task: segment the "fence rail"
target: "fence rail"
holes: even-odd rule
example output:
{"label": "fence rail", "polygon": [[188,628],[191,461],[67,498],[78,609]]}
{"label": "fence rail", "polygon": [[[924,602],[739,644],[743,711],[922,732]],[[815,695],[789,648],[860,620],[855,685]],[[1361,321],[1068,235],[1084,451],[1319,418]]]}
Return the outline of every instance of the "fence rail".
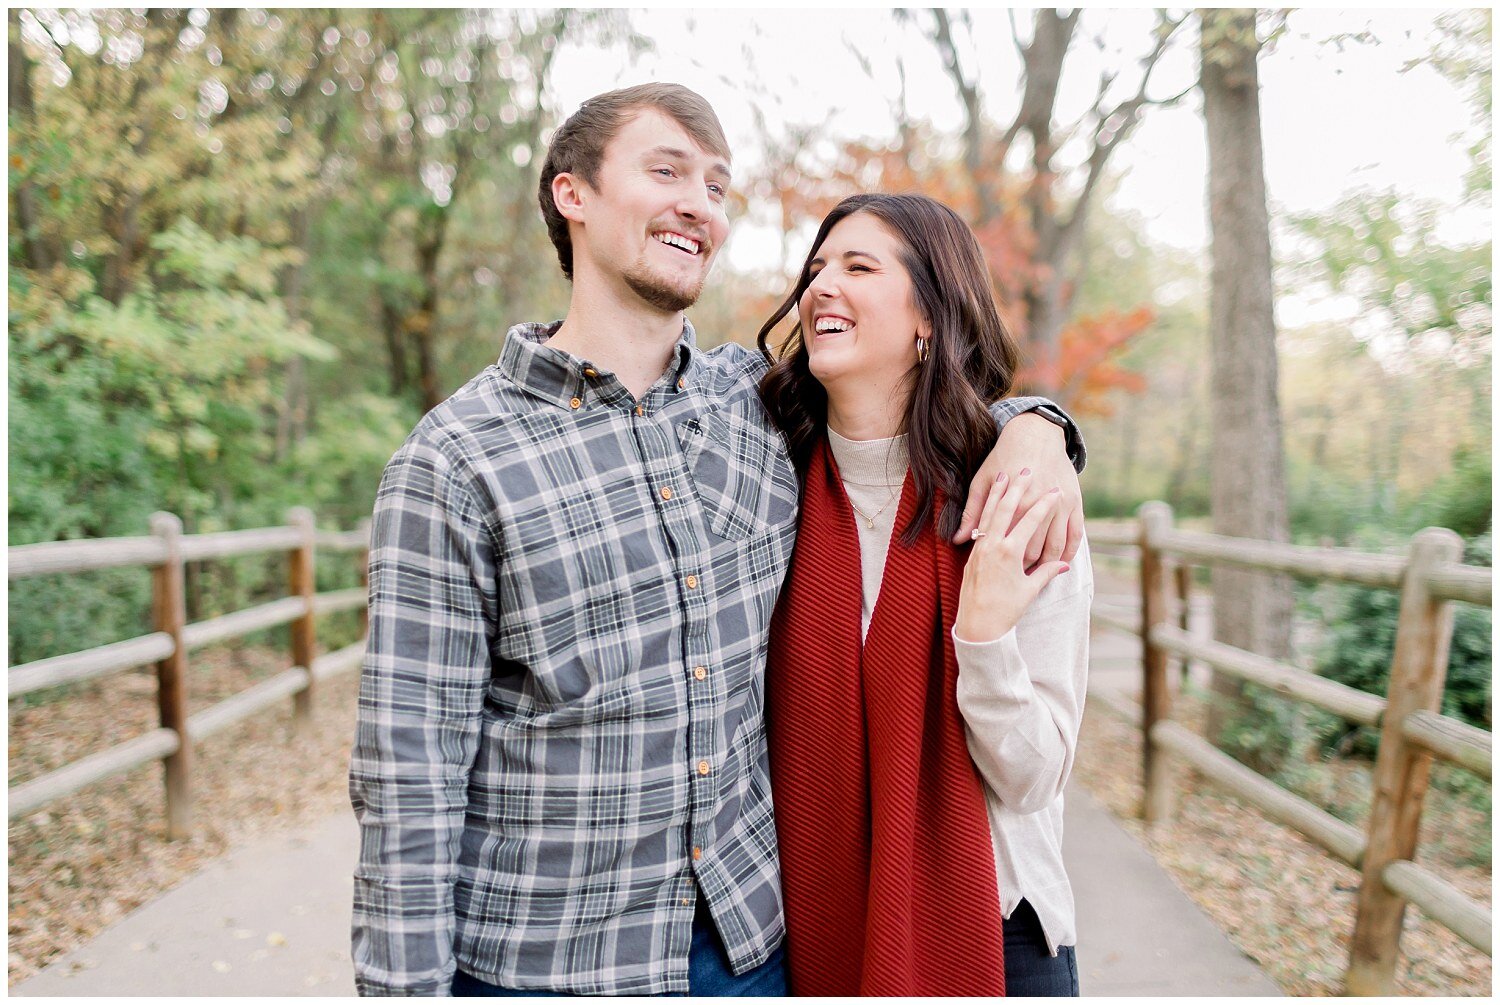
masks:
{"label": "fence rail", "polygon": [[[153,536],[35,544],[7,549],[10,581],[48,574],[73,574],[110,568],[147,567],[153,573],[152,608],[155,631],[139,637],[9,668],[7,690],[11,699],[57,685],[101,678],[152,663],[157,672],[160,727],[8,789],[8,816],[12,820],[87,786],[154,761],[164,761],[168,834],[179,839],[191,830],[193,746],[243,720],[292,697],[296,727],[305,729],[317,684],[359,666],[364,640],[334,652],[316,656],[316,618],[331,613],[364,607],[365,587],[315,593],[315,550],[359,553],[362,581],[367,576],[369,527],[346,532],[317,531],[311,511],[298,507],[288,513],[289,526],[183,536],[178,518],[163,512],[152,516]],[[290,625],[292,666],[202,711],[187,715],[188,653],[209,645],[281,625]],[[285,552],[289,559],[289,596],[192,624],[185,622],[184,563],[269,552]]]}
{"label": "fence rail", "polygon": [[[1461,540],[1450,531],[1431,528],[1416,534],[1405,557],[1232,538],[1173,529],[1171,509],[1161,502],[1144,504],[1138,523],[1115,522],[1090,525],[1090,541],[1103,555],[1136,559],[1140,574],[1141,614],[1139,621],[1096,613],[1093,621],[1142,639],[1143,686],[1140,707],[1111,700],[1102,702],[1143,730],[1144,789],[1142,807],[1148,824],[1173,816],[1170,756],[1284,825],[1293,828],[1362,874],[1345,986],[1349,994],[1393,995],[1403,910],[1409,902],[1487,954],[1491,953],[1492,912],[1414,861],[1431,762],[1435,757],[1491,779],[1492,734],[1440,713],[1453,625],[1453,602],[1492,606],[1492,571],[1461,564]],[[1256,653],[1190,635],[1186,629],[1191,564],[1213,564],[1400,591],[1401,607],[1387,696],[1374,696]],[[1369,821],[1362,832],[1240,763],[1171,718],[1172,686],[1167,674],[1168,655],[1193,661],[1382,731]],[[1177,626],[1168,619],[1175,587],[1182,616]]]}

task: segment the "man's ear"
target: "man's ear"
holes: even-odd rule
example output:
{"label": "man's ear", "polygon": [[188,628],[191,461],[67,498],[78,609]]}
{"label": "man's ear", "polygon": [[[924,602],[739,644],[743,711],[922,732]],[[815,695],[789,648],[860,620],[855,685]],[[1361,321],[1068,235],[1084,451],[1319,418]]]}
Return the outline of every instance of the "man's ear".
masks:
{"label": "man's ear", "polygon": [[551,184],[551,190],[554,203],[560,214],[567,220],[580,223],[584,222],[584,212],[587,188],[586,183],[571,173],[563,172],[555,176]]}

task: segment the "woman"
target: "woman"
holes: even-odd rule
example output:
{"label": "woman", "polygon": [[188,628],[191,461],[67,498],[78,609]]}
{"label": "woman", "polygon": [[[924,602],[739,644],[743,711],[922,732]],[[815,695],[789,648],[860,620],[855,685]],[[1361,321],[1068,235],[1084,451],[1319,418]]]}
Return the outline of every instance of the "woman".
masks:
{"label": "woman", "polygon": [[1072,764],[1084,693],[1092,578],[1086,543],[1073,561],[1023,569],[1025,542],[1057,502],[1054,489],[1013,524],[1030,473],[993,485],[972,548],[952,548],[968,483],[996,436],[986,404],[1010,390],[1018,348],[998,314],[982,253],[967,225],[947,207],[921,195],[860,195],[842,201],[822,223],[794,290],[758,334],[763,352],[772,329],[795,308],[798,322],[762,385],[762,397],[786,436],[803,478],[803,506],[797,547],[773,624],[767,686],[770,757],[794,994],[1077,995],[1073,901],[1061,858],[1062,790]]}

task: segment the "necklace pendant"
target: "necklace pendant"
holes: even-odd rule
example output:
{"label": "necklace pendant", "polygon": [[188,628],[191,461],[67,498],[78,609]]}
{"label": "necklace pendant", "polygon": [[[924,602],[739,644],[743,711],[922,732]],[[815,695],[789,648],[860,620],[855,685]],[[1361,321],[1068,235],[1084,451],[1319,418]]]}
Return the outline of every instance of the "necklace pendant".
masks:
{"label": "necklace pendant", "polygon": [[875,526],[873,519],[866,518],[867,528],[874,530]]}

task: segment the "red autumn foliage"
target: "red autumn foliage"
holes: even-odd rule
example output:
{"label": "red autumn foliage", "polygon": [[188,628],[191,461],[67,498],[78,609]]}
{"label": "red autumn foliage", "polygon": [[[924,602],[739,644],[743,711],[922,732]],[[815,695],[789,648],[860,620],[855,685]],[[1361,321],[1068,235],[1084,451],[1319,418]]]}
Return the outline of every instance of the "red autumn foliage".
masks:
{"label": "red autumn foliage", "polygon": [[[795,154],[769,172],[770,190],[780,209],[782,226],[788,232],[806,222],[820,220],[842,198],[861,191],[920,192],[946,203],[967,220],[977,218],[977,198],[963,168],[952,160],[931,153],[938,145],[925,127],[908,127],[904,139],[884,146],[854,141],[841,146],[832,169],[818,174],[801,170]],[[1122,311],[1116,310],[1071,319],[1061,332],[1056,374],[1059,402],[1078,416],[1112,414],[1111,392],[1139,393],[1145,388],[1144,376],[1124,368],[1117,360],[1119,350],[1154,322],[1154,312],[1147,306]],[[1024,291],[1048,280],[1051,266],[1035,257],[1036,242],[1021,195],[1025,186],[1036,182],[1007,176],[999,184],[1000,214],[975,230],[986,258],[1001,310],[1021,344],[1023,363],[1016,386],[1019,392],[1038,375],[1028,336]]]}

